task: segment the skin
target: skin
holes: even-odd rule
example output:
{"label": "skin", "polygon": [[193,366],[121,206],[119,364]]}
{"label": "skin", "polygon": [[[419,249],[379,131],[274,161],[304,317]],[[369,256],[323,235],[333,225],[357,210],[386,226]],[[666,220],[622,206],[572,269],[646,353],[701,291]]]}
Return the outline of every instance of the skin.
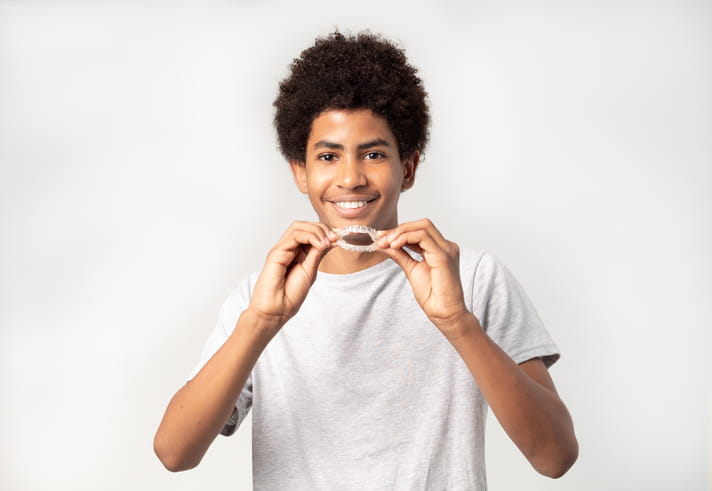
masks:
{"label": "skin", "polygon": [[[461,356],[505,431],[538,472],[551,477],[562,476],[577,459],[578,447],[571,418],[543,362],[537,358],[518,365],[486,335],[477,318],[466,309],[459,273],[459,249],[456,243],[446,240],[429,219],[398,224],[397,205],[400,193],[413,185],[419,158],[417,153],[402,160],[398,154],[396,141],[386,121],[367,110],[330,110],[315,118],[308,140],[305,162],[289,162],[299,191],[307,194],[319,218],[319,223],[294,222],[269,252],[247,308],[240,317],[231,336],[195,377],[176,393],[168,407],[154,439],[154,449],[168,470],[183,470],[196,466],[234,409],[234,403],[261,353],[277,332],[298,311],[319,271],[337,274],[356,272],[388,259],[395,261],[407,276],[420,307]],[[352,224],[369,225],[379,230],[378,252],[358,253],[333,247],[337,237],[331,229]],[[358,210],[345,210],[337,205],[342,200],[368,201],[368,205]],[[424,257],[419,263],[402,249],[406,245]]]}

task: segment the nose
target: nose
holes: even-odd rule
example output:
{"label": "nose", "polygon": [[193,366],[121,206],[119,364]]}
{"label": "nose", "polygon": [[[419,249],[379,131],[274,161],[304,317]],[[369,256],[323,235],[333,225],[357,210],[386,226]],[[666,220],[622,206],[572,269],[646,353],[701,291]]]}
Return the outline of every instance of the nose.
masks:
{"label": "nose", "polygon": [[337,185],[342,188],[353,189],[366,185],[367,181],[362,164],[358,158],[350,157],[343,157],[339,167],[337,181]]}

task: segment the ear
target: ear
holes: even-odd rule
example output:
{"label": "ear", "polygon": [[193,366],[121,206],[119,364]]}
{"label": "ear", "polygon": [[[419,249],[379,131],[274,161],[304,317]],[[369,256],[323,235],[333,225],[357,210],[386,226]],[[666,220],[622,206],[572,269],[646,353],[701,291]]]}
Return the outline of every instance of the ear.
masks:
{"label": "ear", "polygon": [[308,192],[306,169],[306,165],[304,161],[290,160],[289,163],[293,176],[296,185],[300,192],[307,194]]}
{"label": "ear", "polygon": [[411,188],[414,184],[416,171],[419,163],[420,153],[416,150],[411,156],[407,158],[402,161],[403,179],[401,186],[401,192]]}

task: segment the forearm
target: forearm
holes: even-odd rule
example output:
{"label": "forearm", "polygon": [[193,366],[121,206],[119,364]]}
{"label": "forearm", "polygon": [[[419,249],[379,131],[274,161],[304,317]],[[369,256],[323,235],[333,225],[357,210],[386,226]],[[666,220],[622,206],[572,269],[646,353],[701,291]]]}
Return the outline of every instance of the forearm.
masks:
{"label": "forearm", "polygon": [[539,473],[552,477],[560,477],[573,463],[577,458],[578,449],[571,418],[565,406],[556,393],[552,383],[549,389],[532,378],[518,365],[484,332],[475,316],[470,314],[459,321],[458,335],[448,338],[469,369],[492,410],[508,435]]}
{"label": "forearm", "polygon": [[263,321],[246,310],[240,317],[232,334],[224,344],[193,379],[177,392],[170,402],[154,439],[154,450],[165,466],[172,471],[184,470],[197,466],[210,445],[230,416],[237,398],[245,384],[254,365],[276,330],[265,326]]}

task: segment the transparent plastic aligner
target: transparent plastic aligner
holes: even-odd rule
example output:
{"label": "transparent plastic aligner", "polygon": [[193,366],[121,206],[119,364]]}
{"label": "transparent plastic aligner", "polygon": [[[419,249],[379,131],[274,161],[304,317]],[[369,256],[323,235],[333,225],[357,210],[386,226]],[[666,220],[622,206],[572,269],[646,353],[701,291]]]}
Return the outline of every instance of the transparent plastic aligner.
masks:
{"label": "transparent plastic aligner", "polygon": [[354,225],[334,230],[338,237],[336,245],[348,251],[361,252],[371,252],[376,251],[377,247],[376,242],[376,229],[363,225]]}

